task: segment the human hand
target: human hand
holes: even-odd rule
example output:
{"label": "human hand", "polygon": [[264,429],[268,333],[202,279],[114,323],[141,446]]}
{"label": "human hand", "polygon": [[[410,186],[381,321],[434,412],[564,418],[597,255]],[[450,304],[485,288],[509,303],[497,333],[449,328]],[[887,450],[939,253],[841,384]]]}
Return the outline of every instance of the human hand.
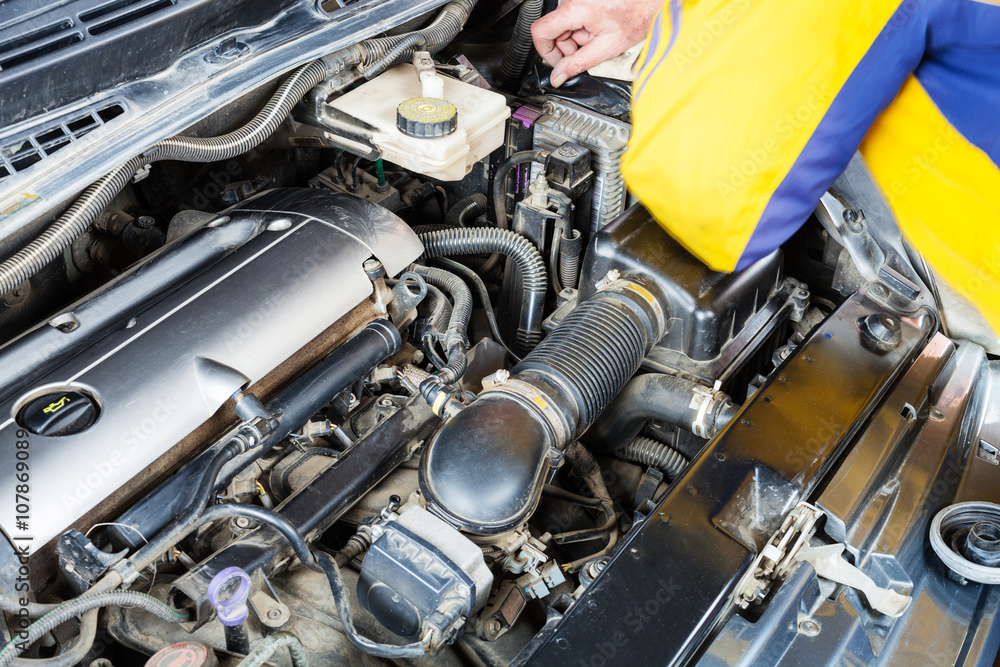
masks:
{"label": "human hand", "polygon": [[550,80],[553,87],[559,87],[568,79],[579,74],[596,65],[619,55],[644,39],[656,14],[662,6],[663,0],[567,0],[554,11],[544,16],[532,25],[532,34],[536,50],[553,69]]}

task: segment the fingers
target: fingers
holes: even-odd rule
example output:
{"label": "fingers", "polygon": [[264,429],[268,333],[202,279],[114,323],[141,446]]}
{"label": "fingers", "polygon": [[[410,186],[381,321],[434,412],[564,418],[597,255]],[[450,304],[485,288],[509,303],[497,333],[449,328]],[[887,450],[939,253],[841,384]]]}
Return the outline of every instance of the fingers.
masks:
{"label": "fingers", "polygon": [[596,35],[585,44],[581,45],[578,49],[557,61],[553,68],[550,80],[553,87],[559,87],[568,79],[578,75],[602,62],[621,54],[627,46],[623,48],[620,37],[615,35]]}
{"label": "fingers", "polygon": [[558,49],[557,42],[569,40],[574,32],[583,27],[582,22],[573,13],[561,8],[542,17],[532,25],[531,30],[535,47],[540,56],[552,67],[564,57],[562,50]]}

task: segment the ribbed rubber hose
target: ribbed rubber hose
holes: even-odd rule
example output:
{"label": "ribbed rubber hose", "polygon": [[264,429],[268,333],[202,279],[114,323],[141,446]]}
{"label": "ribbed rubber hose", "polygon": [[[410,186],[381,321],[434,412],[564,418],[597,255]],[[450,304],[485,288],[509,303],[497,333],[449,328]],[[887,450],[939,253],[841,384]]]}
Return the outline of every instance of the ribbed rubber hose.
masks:
{"label": "ribbed rubber hose", "polygon": [[426,282],[443,290],[449,294],[453,303],[450,320],[444,336],[444,343],[447,354],[447,364],[437,373],[426,381],[441,385],[451,385],[463,376],[468,366],[468,358],[466,353],[468,346],[468,327],[473,307],[473,300],[471,291],[463,280],[448,271],[414,264],[407,269],[424,278]]}
{"label": "ribbed rubber hose", "polygon": [[571,236],[567,237],[564,231],[559,244],[559,280],[563,289],[576,289],[579,281],[579,271],[582,252],[582,237],[579,231],[570,229]]}
{"label": "ribbed rubber hose", "polygon": [[426,648],[420,643],[413,643],[401,646],[376,643],[359,635],[354,627],[349,595],[348,591],[334,557],[324,552],[317,552],[317,561],[322,569],[326,574],[344,632],[351,644],[360,651],[372,656],[388,658],[409,658],[424,657]]}
{"label": "ribbed rubber hose", "polygon": [[277,128],[304,94],[326,78],[327,68],[323,61],[313,61],[295,71],[279,88],[271,99],[254,119],[234,132],[214,138],[173,137],[156,144],[141,155],[133,158],[92,184],[57,220],[28,245],[0,264],[0,295],[8,293],[57,257],[77,238],[87,230],[96,218],[144,165],[163,160],[174,160],[194,162],[211,162],[229,159],[253,149]]}
{"label": "ribbed rubber hose", "polygon": [[519,88],[526,63],[533,47],[531,28],[532,24],[540,18],[544,0],[526,0],[521,6],[513,33],[505,51],[498,75],[498,86],[513,93]]}
{"label": "ribbed rubber hose", "polygon": [[688,463],[687,459],[679,452],[668,445],[661,443],[649,438],[641,437],[636,437],[616,453],[619,458],[639,464],[653,467],[663,472],[670,481],[675,480],[684,470]]}
{"label": "ribbed rubber hose", "polygon": [[695,382],[667,374],[649,373],[633,378],[601,415],[587,435],[587,446],[596,451],[610,451],[624,446],[636,436],[648,420],[655,419],[690,430],[703,437],[713,437],[732,417],[739,408],[724,394],[708,395],[706,388]]}
{"label": "ribbed rubber hose", "polygon": [[309,662],[305,649],[297,636],[289,632],[281,631],[266,637],[260,641],[254,649],[239,663],[236,667],[262,667],[272,656],[283,648],[288,649],[293,667],[308,667]]}
{"label": "ribbed rubber hose", "polygon": [[470,16],[477,0],[452,0],[441,11],[431,24],[419,30],[398,35],[367,40],[360,45],[363,53],[359,69],[366,79],[370,79],[391,67],[407,60],[417,46],[432,53],[436,53],[456,37]]}
{"label": "ribbed rubber hose", "polygon": [[583,433],[619,392],[631,376],[638,370],[649,342],[646,328],[636,311],[626,306],[620,300],[603,298],[599,294],[575,308],[555,330],[511,371],[514,375],[525,373],[539,377],[561,391],[576,417],[577,435]]}
{"label": "ribbed rubber hose", "polygon": [[476,193],[461,200],[449,208],[445,218],[445,224],[452,227],[466,227],[468,218],[474,221],[478,216],[488,213],[488,199],[484,193]]}
{"label": "ribbed rubber hose", "polygon": [[18,646],[27,647],[49,632],[63,623],[88,611],[111,606],[141,608],[155,615],[165,621],[179,623],[188,620],[187,614],[174,610],[163,602],[144,593],[128,590],[86,594],[63,603],[28,627],[26,638],[18,637],[7,644],[0,653],[0,667],[5,667],[12,664],[14,660],[22,651]]}
{"label": "ribbed rubber hose", "polygon": [[545,262],[535,246],[526,238],[508,230],[489,228],[461,228],[437,231],[419,235],[425,249],[420,261],[435,257],[444,257],[486,253],[498,253],[510,257],[516,265],[522,278],[523,308],[514,343],[514,350],[519,354],[527,353],[540,341],[543,335],[541,324],[545,297],[548,286],[548,280]]}

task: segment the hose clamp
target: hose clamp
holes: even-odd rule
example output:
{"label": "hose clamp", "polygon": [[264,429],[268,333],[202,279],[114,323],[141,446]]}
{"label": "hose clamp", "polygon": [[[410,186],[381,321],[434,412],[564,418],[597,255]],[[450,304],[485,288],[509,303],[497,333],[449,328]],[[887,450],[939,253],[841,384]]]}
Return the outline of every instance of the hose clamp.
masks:
{"label": "hose clamp", "polygon": [[714,399],[710,392],[698,389],[693,393],[690,405],[691,408],[697,408],[697,413],[694,421],[691,426],[691,430],[696,436],[707,439],[710,437],[709,430],[706,419],[710,410],[714,403]]}
{"label": "hose clamp", "polygon": [[574,436],[574,430],[561,410],[557,408],[553,400],[545,393],[529,383],[513,377],[509,377],[501,384],[497,385],[480,395],[499,393],[514,397],[538,414],[553,431],[554,439],[561,446],[571,441]]}
{"label": "hose clamp", "polygon": [[629,278],[621,278],[616,270],[611,270],[605,278],[596,284],[597,294],[606,295],[615,295],[638,307],[638,312],[643,316],[650,338],[650,343],[654,344],[662,338],[667,332],[667,318],[665,310],[660,301],[651,290],[644,286],[640,281]]}

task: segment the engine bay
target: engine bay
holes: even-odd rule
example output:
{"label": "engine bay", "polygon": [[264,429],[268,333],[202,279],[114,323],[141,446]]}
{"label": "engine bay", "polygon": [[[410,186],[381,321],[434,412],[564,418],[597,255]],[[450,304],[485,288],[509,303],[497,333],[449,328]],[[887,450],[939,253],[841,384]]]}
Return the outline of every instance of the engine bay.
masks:
{"label": "engine bay", "polygon": [[[0,482],[1,512],[0,602],[9,622],[0,664],[168,665],[571,664],[779,664],[774,655],[815,655],[819,639],[886,665],[921,652],[907,637],[945,608],[955,615],[950,640],[972,665],[1000,641],[991,621],[1000,603],[988,575],[961,570],[933,548],[932,518],[946,505],[991,501],[996,494],[999,363],[981,347],[947,337],[926,268],[911,260],[859,157],[823,198],[813,219],[781,249],[735,274],[711,271],[661,228],[627,190],[619,167],[631,134],[628,84],[584,75],[579,85],[555,91],[525,49],[526,29],[543,4],[529,0],[490,7],[454,0],[442,9],[310,61],[99,175],[39,239],[4,262],[0,360],[0,454],[10,470]],[[942,529],[952,554],[993,571],[999,559],[978,554],[967,520],[960,538]],[[999,531],[1000,519],[983,510],[972,523]],[[503,33],[506,48],[491,49],[490,31]]]}

